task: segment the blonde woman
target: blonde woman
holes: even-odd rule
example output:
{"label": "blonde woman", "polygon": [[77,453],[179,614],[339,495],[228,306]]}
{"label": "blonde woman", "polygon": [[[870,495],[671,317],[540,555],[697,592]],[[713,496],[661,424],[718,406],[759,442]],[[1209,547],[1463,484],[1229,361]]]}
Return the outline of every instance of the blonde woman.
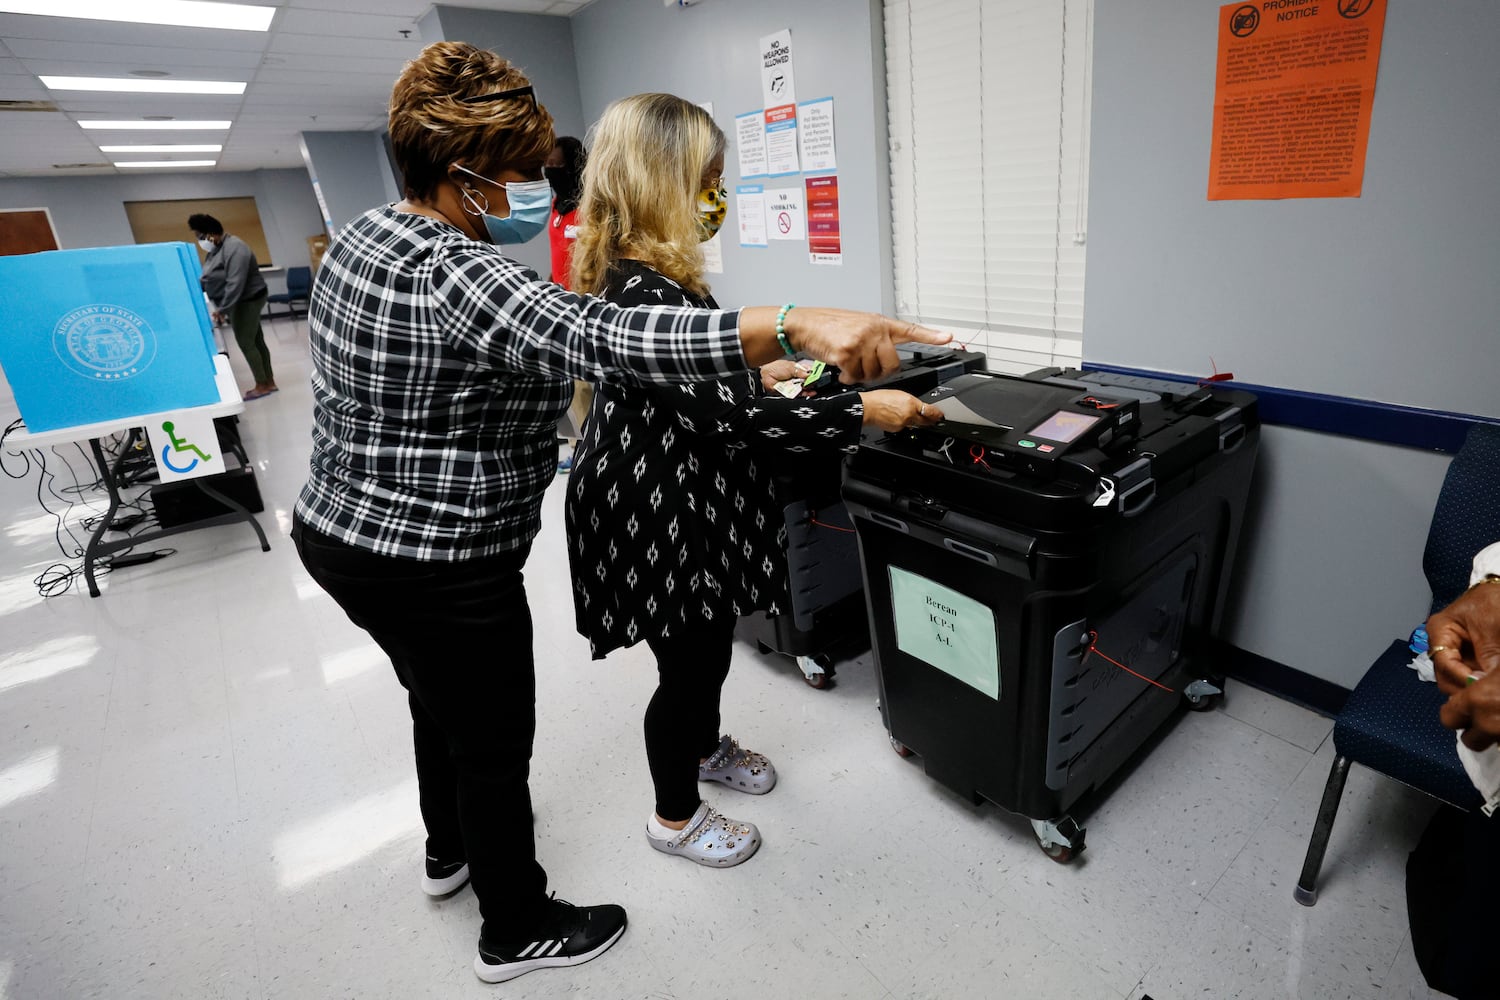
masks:
{"label": "blonde woman", "polygon": [[[762,841],[754,824],[728,819],[699,798],[700,780],[759,795],[777,782],[772,762],[720,732],[720,694],[730,663],[735,620],[760,609],[775,614],[788,606],[784,524],[770,474],[779,450],[836,452],[854,447],[866,423],[890,430],[934,422],[914,396],[889,390],[795,399],[763,392],[765,386],[797,369],[785,359],[754,373],[673,387],[648,386],[612,375],[598,385],[585,437],[579,446],[568,488],[567,515],[578,630],[589,638],[594,657],[646,641],[657,659],[659,683],[645,714],[645,745],[657,803],[647,822],[647,841],[657,850],[713,867],[735,866],[751,857]],[[718,307],[707,288],[700,245],[725,221],[724,136],[706,111],[668,94],[644,94],[613,103],[596,126],[579,212],[579,236],[573,252],[573,288],[624,306]]]}

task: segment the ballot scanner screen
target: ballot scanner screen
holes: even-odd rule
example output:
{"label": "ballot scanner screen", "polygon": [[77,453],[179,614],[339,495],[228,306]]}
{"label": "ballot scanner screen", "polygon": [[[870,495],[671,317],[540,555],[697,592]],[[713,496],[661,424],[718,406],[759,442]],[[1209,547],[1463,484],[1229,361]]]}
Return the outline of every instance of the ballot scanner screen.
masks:
{"label": "ballot scanner screen", "polygon": [[1038,425],[1028,431],[1028,435],[1062,443],[1072,442],[1080,435],[1100,420],[1099,416],[1064,410],[1060,410]]}

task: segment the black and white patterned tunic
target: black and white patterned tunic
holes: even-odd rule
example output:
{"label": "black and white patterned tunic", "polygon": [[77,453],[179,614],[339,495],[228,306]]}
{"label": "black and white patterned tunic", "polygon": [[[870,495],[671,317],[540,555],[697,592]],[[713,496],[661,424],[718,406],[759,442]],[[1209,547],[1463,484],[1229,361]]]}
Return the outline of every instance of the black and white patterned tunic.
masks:
{"label": "black and white patterned tunic", "polygon": [[[568,483],[567,523],[578,632],[589,638],[594,658],[654,636],[669,636],[674,626],[765,610],[774,614],[787,606],[786,530],[771,478],[779,452],[850,451],[858,444],[864,413],[858,393],[791,399],[763,393],[758,375],[753,372],[727,379],[668,387],[647,387],[616,380],[599,385]],[[621,306],[669,304],[716,308],[711,298],[698,298],[641,262],[619,260],[602,297]]]}

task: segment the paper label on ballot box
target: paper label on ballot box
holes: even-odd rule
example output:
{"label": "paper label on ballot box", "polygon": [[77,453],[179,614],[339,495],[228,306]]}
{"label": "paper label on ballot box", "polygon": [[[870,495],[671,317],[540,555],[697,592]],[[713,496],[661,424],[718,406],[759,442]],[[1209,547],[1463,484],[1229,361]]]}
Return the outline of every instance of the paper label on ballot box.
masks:
{"label": "paper label on ballot box", "polygon": [[993,699],[1000,698],[1000,677],[994,612],[982,603],[957,591],[899,567],[889,566],[897,646],[901,651],[945,672]]}

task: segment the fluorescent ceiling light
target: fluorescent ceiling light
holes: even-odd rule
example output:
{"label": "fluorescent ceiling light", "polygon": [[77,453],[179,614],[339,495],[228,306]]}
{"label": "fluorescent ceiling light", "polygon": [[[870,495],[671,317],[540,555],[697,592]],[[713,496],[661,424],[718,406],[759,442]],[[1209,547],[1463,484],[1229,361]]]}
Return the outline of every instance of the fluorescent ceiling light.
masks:
{"label": "fluorescent ceiling light", "polygon": [[187,153],[220,153],[224,147],[220,144],[141,144],[137,145],[104,145],[99,147],[102,153],[153,153],[164,154]]}
{"label": "fluorescent ceiling light", "polygon": [[216,165],[216,160],[171,160],[167,161],[138,161],[116,162],[112,165],[118,168],[171,168],[194,167],[211,167]]}
{"label": "fluorescent ceiling light", "polygon": [[99,120],[78,121],[80,127],[89,130],[227,130],[233,125],[231,121],[211,121],[207,120],[189,121]]}
{"label": "fluorescent ceiling light", "polygon": [[0,0],[0,12],[123,22],[238,30],[267,31],[276,8],[192,0],[133,0],[129,3],[121,3],[117,0],[70,0],[65,5],[52,0]]}
{"label": "fluorescent ceiling light", "polygon": [[174,80],[103,77],[82,77],[40,76],[41,82],[51,90],[151,93],[206,94],[217,95],[242,95],[247,85],[245,82]]}

